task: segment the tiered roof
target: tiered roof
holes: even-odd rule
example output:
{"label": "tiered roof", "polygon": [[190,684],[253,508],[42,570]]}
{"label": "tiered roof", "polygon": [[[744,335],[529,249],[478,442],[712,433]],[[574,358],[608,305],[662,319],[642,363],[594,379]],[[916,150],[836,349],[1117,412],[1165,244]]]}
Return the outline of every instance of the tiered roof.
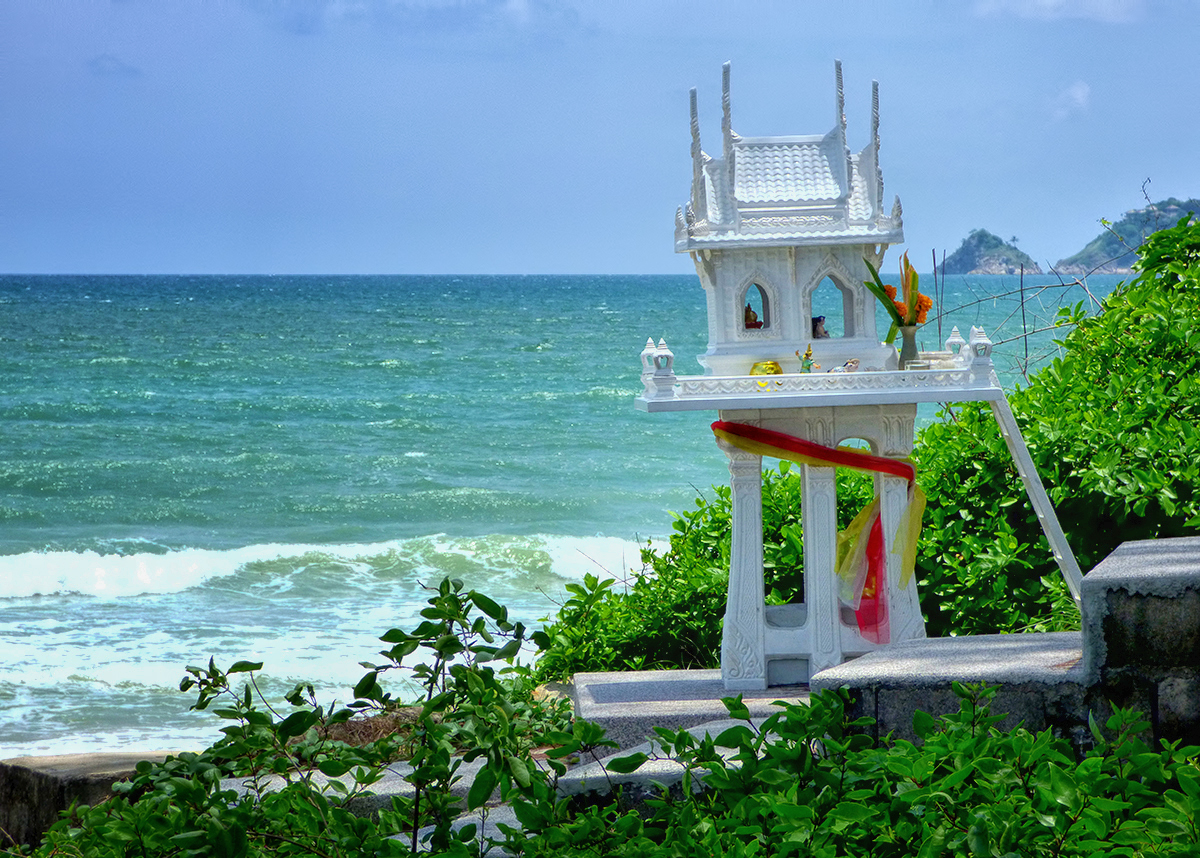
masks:
{"label": "tiered roof", "polygon": [[825,135],[768,137],[742,137],[732,130],[730,99],[730,64],[723,66],[723,158],[713,158],[701,149],[695,88],[691,90],[693,181],[691,201],[676,213],[676,250],[680,252],[727,246],[788,246],[873,243],[892,244],[903,242],[902,215],[898,196],[887,216],[882,212],[883,182],[878,162],[879,140],[878,83],[873,81],[872,141],[856,155],[847,148],[841,65],[836,63],[837,116],[834,128]]}

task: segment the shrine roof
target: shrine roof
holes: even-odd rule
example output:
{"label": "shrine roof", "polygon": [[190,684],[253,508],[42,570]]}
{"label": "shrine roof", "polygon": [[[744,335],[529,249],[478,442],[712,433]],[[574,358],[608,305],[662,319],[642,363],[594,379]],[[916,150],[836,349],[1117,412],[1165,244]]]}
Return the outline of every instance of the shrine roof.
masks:
{"label": "shrine roof", "polygon": [[878,90],[873,87],[873,114],[871,142],[859,152],[852,154],[846,144],[840,63],[837,68],[837,123],[827,134],[768,137],[742,137],[733,131],[729,95],[729,64],[724,69],[722,157],[712,157],[701,150],[695,95],[692,90],[693,186],[690,202],[676,213],[676,251],[724,246],[793,246],[862,243],[889,244],[903,242],[902,215],[898,197],[889,214],[883,210],[883,184],[878,162]]}
{"label": "shrine roof", "polygon": [[860,156],[856,155],[852,159],[852,183],[848,202],[849,216],[850,220],[868,220],[872,214],[872,204],[868,187],[859,167]]}
{"label": "shrine roof", "polygon": [[826,137],[793,139],[781,138],[739,139],[734,142],[735,164],[735,198],[739,204],[824,201],[832,201],[844,195],[845,191],[832,166],[835,159],[842,154],[828,144],[836,142]]}

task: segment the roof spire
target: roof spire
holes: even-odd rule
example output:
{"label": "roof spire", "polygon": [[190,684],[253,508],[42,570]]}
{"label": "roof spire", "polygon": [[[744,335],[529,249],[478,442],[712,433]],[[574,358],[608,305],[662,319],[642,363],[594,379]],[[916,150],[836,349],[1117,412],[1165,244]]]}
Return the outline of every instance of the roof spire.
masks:
{"label": "roof spire", "polygon": [[844,133],[846,129],[845,102],[844,95],[842,65],[840,60],[835,60],[836,96],[836,120]]}
{"label": "roof spire", "polygon": [[689,92],[690,104],[690,124],[692,141],[691,146],[691,153],[693,170],[692,191],[692,206],[694,210],[704,211],[706,207],[701,205],[703,194],[703,184],[702,161],[704,157],[702,153],[698,112],[697,89],[693,87]]}
{"label": "roof spire", "polygon": [[879,125],[880,121],[879,104],[879,86],[878,81],[872,80],[872,125],[871,127],[872,141],[878,150],[879,144]]}
{"label": "roof spire", "polygon": [[882,208],[884,187],[882,171],[879,161],[880,140],[879,135],[879,86],[878,81],[872,81],[872,119],[871,138],[874,151],[874,162],[877,184],[875,199],[877,211]]}
{"label": "roof spire", "polygon": [[730,83],[731,63],[727,61],[722,65],[722,101],[723,117],[722,122],[723,144],[723,156],[725,160],[727,169],[731,171],[730,175],[732,178],[732,138],[731,107],[731,88]]}

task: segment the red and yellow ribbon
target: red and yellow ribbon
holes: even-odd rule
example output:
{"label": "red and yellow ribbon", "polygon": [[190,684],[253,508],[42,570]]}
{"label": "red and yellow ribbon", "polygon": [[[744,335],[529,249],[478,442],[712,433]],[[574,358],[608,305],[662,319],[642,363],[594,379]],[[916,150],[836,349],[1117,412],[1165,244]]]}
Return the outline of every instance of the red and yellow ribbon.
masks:
{"label": "red and yellow ribbon", "polygon": [[[850,447],[831,448],[782,433],[740,423],[716,420],[711,427],[717,437],[746,452],[821,467],[847,467],[871,473],[879,473],[905,479],[909,486],[909,501],[897,529],[892,551],[901,557],[900,588],[906,588],[914,573],[916,552],[926,497],[915,483],[915,468],[910,461],[872,455]],[[843,603],[855,610],[857,622],[864,637],[876,643],[887,643],[890,638],[886,593],[886,564],[879,498],[875,499],[859,512],[847,528],[838,533],[836,571],[839,581],[839,596]]]}

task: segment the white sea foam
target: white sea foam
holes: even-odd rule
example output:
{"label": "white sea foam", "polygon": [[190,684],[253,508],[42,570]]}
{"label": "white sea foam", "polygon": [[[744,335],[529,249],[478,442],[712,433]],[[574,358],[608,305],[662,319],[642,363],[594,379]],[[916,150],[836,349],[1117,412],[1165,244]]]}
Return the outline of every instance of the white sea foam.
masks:
{"label": "white sea foam", "polygon": [[[76,552],[52,551],[0,556],[0,599],[74,594],[113,599],[148,594],[180,592],[236,573],[250,564],[294,558],[305,566],[314,554],[327,562],[345,565],[368,572],[371,559],[387,555],[419,555],[428,560],[431,539],[433,552],[469,558],[484,569],[497,565],[493,572],[503,575],[521,561],[513,558],[513,549],[546,552],[551,574],[561,579],[578,580],[589,572],[602,577],[624,577],[630,569],[639,567],[639,544],[614,537],[537,536],[458,538],[434,536],[367,544],[266,544],[226,550],[188,548],[164,553],[101,554],[93,551]],[[435,572],[441,564],[434,564],[427,572]]]}
{"label": "white sea foam", "polygon": [[0,598],[16,598],[43,595],[81,594],[107,598],[116,598],[146,594],[179,592],[201,584],[210,579],[231,575],[248,563],[258,560],[303,554],[306,549],[300,546],[257,545],[231,550],[184,549],[165,553],[137,553],[125,555],[106,555],[92,551],[76,552],[50,551],[0,556]]}
{"label": "white sea foam", "polygon": [[[0,677],[0,758],[31,753],[196,747],[211,743],[219,723],[198,720],[185,710],[193,698],[176,691],[187,664],[206,664],[211,655],[221,667],[241,658],[265,662],[257,683],[275,701],[297,682],[314,683],[320,701],[347,700],[365,659],[377,658],[378,636],[391,628],[414,629],[429,591],[422,589],[448,574],[508,605],[512,619],[533,626],[563,601],[565,584],[590,574],[621,579],[639,565],[639,543],[612,537],[492,535],[476,537],[431,536],[377,543],[329,545],[299,544],[257,545],[224,551],[193,549],[122,556],[59,551],[0,557],[0,642],[6,665]],[[398,683],[395,693],[412,696]]]}
{"label": "white sea foam", "polygon": [[612,577],[621,580],[629,577],[631,570],[641,569],[640,552],[642,544],[618,538],[598,536],[581,538],[547,538],[546,549],[550,555],[553,572],[565,579],[580,580],[588,573],[603,579]]}

